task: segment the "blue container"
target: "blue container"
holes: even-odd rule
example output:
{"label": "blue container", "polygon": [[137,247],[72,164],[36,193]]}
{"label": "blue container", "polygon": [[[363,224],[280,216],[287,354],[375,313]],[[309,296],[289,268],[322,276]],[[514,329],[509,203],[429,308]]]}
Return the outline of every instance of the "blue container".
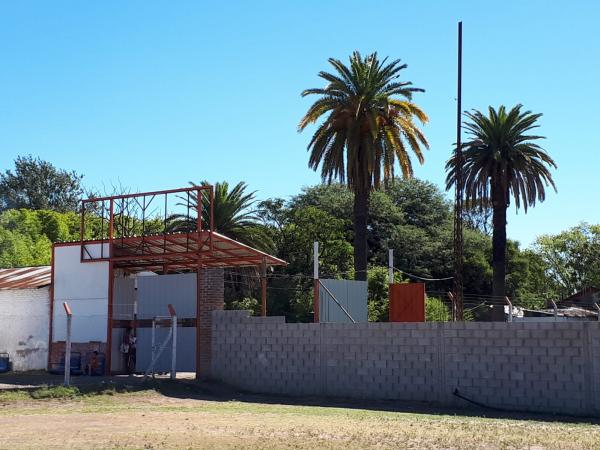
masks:
{"label": "blue container", "polygon": [[8,353],[0,353],[0,373],[8,372],[10,369],[10,362]]}
{"label": "blue container", "polygon": [[[70,373],[73,375],[81,375],[83,372],[81,362],[81,353],[77,352],[72,352],[70,360]],[[53,374],[64,374],[65,370],[65,354],[62,352],[59,362],[51,365],[49,372]]]}

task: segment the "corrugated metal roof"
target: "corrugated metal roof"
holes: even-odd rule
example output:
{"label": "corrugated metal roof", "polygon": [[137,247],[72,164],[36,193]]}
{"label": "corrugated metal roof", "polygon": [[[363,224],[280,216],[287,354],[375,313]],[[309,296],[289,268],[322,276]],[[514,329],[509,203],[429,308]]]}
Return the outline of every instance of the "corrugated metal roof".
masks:
{"label": "corrugated metal roof", "polygon": [[40,266],[38,267],[31,267],[4,269],[0,269],[0,289],[4,290],[11,289],[33,289],[51,285],[51,266]]}

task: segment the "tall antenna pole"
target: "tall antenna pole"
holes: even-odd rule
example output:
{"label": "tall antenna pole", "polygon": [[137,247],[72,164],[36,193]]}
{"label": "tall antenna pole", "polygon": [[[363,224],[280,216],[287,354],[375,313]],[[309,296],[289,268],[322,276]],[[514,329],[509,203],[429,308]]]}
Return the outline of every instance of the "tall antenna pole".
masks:
{"label": "tall antenna pole", "polygon": [[464,309],[463,298],[463,157],[461,137],[462,92],[462,22],[458,22],[458,68],[457,91],[457,124],[456,153],[455,158],[456,162],[455,169],[455,206],[454,229],[454,265],[453,292],[456,304],[456,315],[455,320],[463,320],[463,313]]}

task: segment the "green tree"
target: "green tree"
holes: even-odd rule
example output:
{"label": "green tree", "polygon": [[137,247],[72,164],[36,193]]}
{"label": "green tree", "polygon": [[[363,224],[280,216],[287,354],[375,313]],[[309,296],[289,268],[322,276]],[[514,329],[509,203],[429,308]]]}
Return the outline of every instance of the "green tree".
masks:
{"label": "green tree", "polygon": [[[380,266],[374,266],[369,268],[368,273],[368,321],[373,322],[386,322],[389,318],[389,280],[388,267]],[[399,283],[405,281],[399,273],[394,273],[394,282]]]}
{"label": "green tree", "polygon": [[560,295],[568,296],[588,286],[600,286],[600,225],[592,225],[583,223],[570,229],[554,235],[544,235],[539,237],[534,244],[534,250],[543,263],[547,274],[553,285]]}
{"label": "green tree", "polygon": [[280,255],[289,263],[289,268],[292,273],[312,274],[313,242],[317,241],[323,243],[320,248],[319,262],[320,266],[320,274],[324,277],[340,278],[348,276],[352,266],[352,248],[344,234],[344,222],[313,206],[310,206],[292,211],[290,219],[284,229],[285,241]]}
{"label": "green tree", "polygon": [[11,209],[0,213],[0,268],[46,265],[50,263],[51,255],[51,247],[53,242],[77,239],[79,235],[79,217],[75,212],[62,213],[46,210]]}
{"label": "green tree", "polygon": [[0,210],[25,208],[39,210],[44,209],[62,212],[77,210],[79,200],[83,193],[81,183],[83,176],[76,173],[58,169],[49,162],[30,156],[25,157],[17,157],[14,162],[15,166],[14,174],[10,169],[0,175]]}
{"label": "green tree", "polygon": [[[241,182],[230,188],[228,181],[214,183],[213,215],[214,230],[226,236],[245,244],[262,250],[269,251],[273,249],[273,243],[269,234],[263,224],[259,213],[254,206],[256,202],[255,191],[247,192],[247,186],[246,182]],[[180,214],[175,214],[168,218],[168,231],[182,231],[196,229],[196,218]],[[202,219],[204,224],[210,223],[210,215],[209,200],[206,195],[202,194]],[[198,198],[195,192],[190,193],[190,206],[197,211]],[[181,197],[180,206],[187,205],[187,197]],[[206,180],[199,184],[204,187],[210,185]],[[194,182],[190,182],[190,186],[196,186]]]}
{"label": "green tree", "polygon": [[[493,281],[492,292],[494,296],[503,297],[506,293],[506,213],[512,197],[517,209],[523,205],[524,210],[545,198],[545,187],[551,186],[556,189],[549,168],[556,167],[554,160],[535,142],[544,137],[528,133],[538,127],[537,122],[541,115],[521,110],[522,106],[518,104],[509,111],[502,105],[497,110],[489,106],[488,116],[478,111],[464,113],[468,120],[464,125],[470,138],[464,145],[463,155],[464,185],[465,201],[471,204],[479,204],[483,207],[491,203],[493,211],[493,248],[492,253]],[[456,155],[447,162],[447,190],[456,183]]]}
{"label": "green tree", "polygon": [[318,75],[328,83],[324,88],[306,89],[301,96],[316,95],[320,97],[308,110],[299,125],[299,131],[325,117],[307,146],[310,153],[309,166],[316,171],[320,165],[322,178],[330,182],[335,179],[347,184],[354,192],[353,214],[355,279],[366,280],[368,259],[367,228],[371,190],[380,186],[381,181],[387,182],[394,178],[394,163],[398,160],[403,176],[412,177],[413,170],[407,147],[412,149],[420,163],[424,161],[422,147],[428,147],[427,140],[416,124],[415,119],[424,124],[428,119],[425,113],[411,101],[413,93],[423,90],[412,87],[411,83],[399,81],[400,71],[407,67],[396,60],[388,63],[386,58],[380,61],[376,53],[364,57],[358,52],[354,52],[350,58],[348,67],[339,60],[330,58],[329,63],[334,67],[335,73],[321,71]]}

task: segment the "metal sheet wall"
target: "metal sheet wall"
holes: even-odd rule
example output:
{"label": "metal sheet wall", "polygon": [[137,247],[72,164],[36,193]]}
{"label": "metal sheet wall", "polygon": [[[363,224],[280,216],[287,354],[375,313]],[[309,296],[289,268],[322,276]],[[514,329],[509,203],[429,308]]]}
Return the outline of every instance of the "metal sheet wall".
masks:
{"label": "metal sheet wall", "polygon": [[[335,297],[338,301],[348,312],[357,323],[368,321],[367,297],[367,281],[344,280],[328,279],[321,279],[320,281]],[[320,322],[345,323],[351,323],[350,319],[333,299],[323,286],[319,286],[319,313]]]}
{"label": "metal sheet wall", "polygon": [[156,316],[168,316],[167,304],[172,304],[179,318],[194,318],[196,315],[196,273],[186,273],[184,274],[172,274],[166,275],[138,277],[138,319],[151,319]]}
{"label": "metal sheet wall", "polygon": [[[133,320],[133,306],[134,298],[137,294],[138,313],[138,321],[150,320],[157,316],[169,316],[167,305],[172,304],[177,314],[178,319],[192,319],[196,317],[196,273],[187,273],[138,277],[138,291],[134,294],[134,280],[130,278],[116,278],[113,303],[114,320]],[[177,331],[177,371],[195,371],[195,327],[179,327]],[[151,358],[151,337],[152,329],[148,327],[139,327],[137,331],[136,371],[143,372],[148,368]],[[155,367],[156,372],[166,372],[170,370],[171,362],[171,344],[168,344]],[[119,355],[118,349],[123,338],[123,329],[113,329],[113,355]],[[156,345],[162,343],[168,332],[168,328],[157,328],[156,333]],[[124,366],[124,358],[114,358],[113,364],[113,370],[121,370]]]}

